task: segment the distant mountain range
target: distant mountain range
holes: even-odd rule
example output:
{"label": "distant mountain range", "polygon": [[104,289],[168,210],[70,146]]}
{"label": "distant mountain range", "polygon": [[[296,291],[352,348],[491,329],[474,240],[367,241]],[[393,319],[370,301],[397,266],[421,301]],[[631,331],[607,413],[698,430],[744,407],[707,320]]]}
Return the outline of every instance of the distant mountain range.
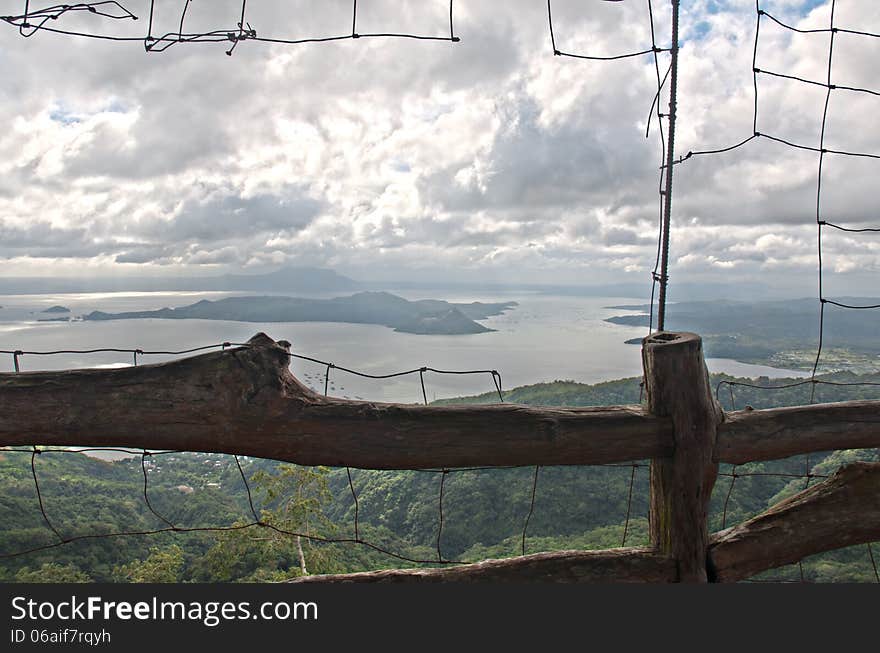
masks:
{"label": "distant mountain range", "polygon": [[105,292],[198,291],[261,291],[317,293],[353,291],[363,289],[361,284],[332,270],[307,267],[286,267],[273,272],[262,274],[231,274],[201,277],[103,277],[87,279],[83,278],[0,278],[0,294],[16,295],[22,294]]}
{"label": "distant mountain range", "polygon": [[330,299],[314,299],[278,296],[260,296],[232,297],[215,301],[204,300],[187,306],[146,311],[125,312],[113,314],[95,311],[83,317],[90,321],[128,319],[202,319],[250,322],[335,322],[384,325],[401,332],[428,335],[457,335],[482,333],[493,331],[475,321],[499,314],[516,306],[517,302],[459,304],[438,300],[410,301],[386,292],[362,292],[349,296]]}
{"label": "distant mountain range", "polygon": [[[0,295],[84,293],[95,292],[242,291],[277,293],[321,294],[394,289],[444,292],[459,291],[503,292],[514,290],[564,296],[649,298],[651,288],[648,282],[635,282],[583,285],[520,283],[501,283],[482,279],[477,275],[467,282],[446,280],[430,281],[411,281],[402,272],[399,280],[379,282],[356,280],[340,274],[333,270],[311,267],[285,267],[272,272],[252,274],[227,274],[211,276],[145,277],[111,276],[88,278],[0,277]],[[770,298],[771,289],[761,284],[740,282],[733,284],[702,283],[680,283],[675,285],[670,301],[705,300],[721,297],[744,299],[758,296]]]}
{"label": "distant mountain range", "polygon": [[[819,337],[819,302],[815,297],[790,300],[747,302],[732,301],[684,302],[667,305],[666,329],[670,331],[690,331],[702,335],[707,356],[809,371],[814,365]],[[827,304],[825,308],[823,335],[822,370],[875,371],[880,365],[880,310],[853,310]],[[647,328],[649,320],[649,304],[608,307],[613,309],[642,312],[638,314],[613,316],[606,319],[609,323]],[[880,304],[880,297],[840,297],[839,302],[856,306],[872,306]],[[641,344],[641,337],[626,342]]]}

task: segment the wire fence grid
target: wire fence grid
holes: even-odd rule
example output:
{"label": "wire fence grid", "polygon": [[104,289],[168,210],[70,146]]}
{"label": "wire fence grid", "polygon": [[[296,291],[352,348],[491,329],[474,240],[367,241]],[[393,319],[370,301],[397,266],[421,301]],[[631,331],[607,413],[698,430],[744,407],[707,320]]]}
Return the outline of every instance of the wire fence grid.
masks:
{"label": "wire fence grid", "polygon": [[[551,0],[547,0],[547,12],[551,48],[554,55],[596,62],[611,62],[638,57],[651,57],[656,77],[656,91],[651,100],[646,127],[645,137],[649,138],[652,124],[656,120],[660,157],[658,189],[659,211],[656,254],[651,276],[652,282],[649,306],[649,334],[654,330],[655,299],[659,283],[663,297],[660,302],[661,307],[665,302],[665,287],[668,281],[668,271],[663,264],[665,247],[668,255],[668,240],[672,193],[672,157],[674,153],[674,125],[676,89],[673,84],[669,92],[669,110],[665,114],[662,107],[665,86],[676,78],[672,56],[677,49],[677,2],[673,2],[675,14],[670,27],[671,43],[665,47],[658,44],[654,4],[654,0],[646,0],[646,15],[651,41],[650,45],[615,54],[576,54],[562,50],[557,43]],[[664,53],[670,55],[670,62],[661,64],[661,57]],[[668,127],[664,125],[664,119],[670,123]]]}
{"label": "wire fence grid", "polygon": [[[830,115],[829,109],[833,95],[850,93],[880,97],[880,90],[835,83],[834,72],[835,41],[840,33],[870,39],[880,39],[880,34],[838,25],[835,21],[836,0],[830,0],[829,27],[810,29],[802,29],[788,24],[767,11],[761,0],[755,0],[755,24],[752,60],[753,100],[752,133],[732,145],[707,149],[691,150],[673,161],[672,168],[695,158],[731,152],[763,138],[792,149],[817,153],[817,169],[815,199],[815,222],[817,229],[818,315],[818,340],[809,379],[776,385],[727,381],[720,382],[715,394],[719,398],[721,386],[726,385],[729,389],[731,408],[735,409],[734,387],[744,387],[763,392],[769,392],[804,386],[809,392],[809,403],[815,403],[817,389],[822,386],[851,387],[876,387],[880,384],[873,382],[841,382],[819,379],[818,375],[826,339],[827,306],[831,305],[848,310],[863,310],[880,309],[880,304],[855,304],[832,298],[826,294],[826,268],[824,264],[823,235],[825,228],[853,234],[872,234],[880,232],[880,227],[855,228],[828,219],[823,209],[823,175],[828,155],[865,159],[880,160],[880,153],[831,148],[826,138]],[[762,76],[777,78],[799,85],[825,88],[821,114],[821,124],[815,145],[795,141],[762,131],[760,127],[760,80]],[[824,80],[810,79],[782,71],[765,69],[758,64],[763,23],[769,22],[779,28],[797,34],[828,34],[827,62]],[[803,480],[803,489],[808,488],[814,478],[825,478],[813,473],[812,457],[808,454],[803,457],[803,471],[794,477]],[[731,479],[723,513],[722,528],[726,525],[727,506],[736,481],[747,474],[734,466],[723,474]],[[868,544],[867,553],[876,579],[880,583],[872,547]],[[804,580],[803,564],[798,561],[797,566],[800,579]],[[791,474],[774,474],[778,477],[789,477]]]}
{"label": "wire fence grid", "polygon": [[[827,228],[854,234],[867,234],[880,233],[880,227],[853,228],[827,219],[823,207],[823,174],[827,156],[832,155],[880,160],[880,153],[854,151],[827,147],[826,138],[832,94],[842,92],[876,96],[880,97],[880,89],[874,89],[836,84],[833,73],[834,66],[835,40],[838,34],[846,34],[873,39],[880,39],[880,34],[867,31],[841,27],[835,23],[836,0],[831,0],[829,24],[827,28],[799,29],[784,22],[763,8],[760,0],[755,1],[756,19],[752,63],[753,89],[753,107],[752,134],[732,145],[713,149],[691,150],[674,161],[673,167],[696,157],[725,153],[741,148],[754,141],[764,138],[793,149],[815,152],[818,156],[815,198],[815,223],[817,227],[817,255],[819,316],[818,321],[818,342],[811,375],[813,381],[811,397],[815,397],[816,378],[820,365],[825,342],[826,306],[831,305],[850,310],[863,310],[880,309],[880,304],[854,304],[829,297],[825,291],[826,286],[823,247],[823,230]],[[816,145],[797,142],[759,130],[759,79],[761,75],[780,78],[802,85],[822,87],[826,90],[821,112],[821,123]],[[760,68],[758,57],[761,34],[761,26],[763,21],[770,21],[781,29],[800,34],[827,34],[829,38],[825,80],[816,80]]]}
{"label": "wire fence grid", "polygon": [[265,36],[248,22],[248,0],[241,0],[240,15],[234,26],[203,31],[184,31],[191,0],[184,0],[177,24],[177,32],[155,32],[160,17],[154,0],[150,0],[147,19],[146,33],[142,35],[124,35],[84,28],[76,29],[63,27],[65,18],[87,14],[101,21],[114,23],[138,21],[140,17],[115,0],[108,1],[53,5],[39,9],[32,9],[30,0],[24,0],[22,14],[0,16],[0,20],[16,28],[22,37],[29,38],[41,32],[59,35],[128,43],[142,43],[146,53],[160,53],[177,44],[218,43],[230,44],[225,53],[231,57],[239,43],[246,41],[262,43],[294,45],[312,43],[332,42],[364,38],[397,38],[434,41],[460,42],[454,28],[454,0],[448,1],[448,34],[425,34],[402,32],[362,32],[358,30],[358,0],[351,0],[351,30],[330,35],[299,38],[280,36]]}

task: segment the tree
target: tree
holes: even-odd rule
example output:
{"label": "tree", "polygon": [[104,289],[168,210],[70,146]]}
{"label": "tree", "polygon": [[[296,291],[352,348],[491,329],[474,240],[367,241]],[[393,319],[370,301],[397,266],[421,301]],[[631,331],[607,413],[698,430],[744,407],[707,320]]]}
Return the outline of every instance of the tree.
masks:
{"label": "tree", "polygon": [[184,564],[183,550],[177,544],[162,548],[153,546],[150,550],[150,555],[144,560],[137,560],[114,568],[114,576],[123,582],[140,583],[175,583],[179,581]]}
{"label": "tree", "polygon": [[86,583],[93,582],[92,578],[73,564],[62,565],[55,563],[44,563],[37,569],[31,569],[25,566],[17,572],[14,577],[15,582],[24,583]]}
{"label": "tree", "polygon": [[235,527],[218,535],[215,543],[203,558],[202,580],[259,582],[285,579],[293,575],[305,575],[311,571],[324,571],[332,558],[328,548],[315,543],[311,538],[325,538],[335,530],[335,525],[325,516],[323,508],[332,499],[327,483],[328,469],[323,467],[311,468],[285,464],[279,466],[274,472],[258,471],[252,477],[258,502],[261,506],[259,525],[248,527],[248,521],[236,521]]}

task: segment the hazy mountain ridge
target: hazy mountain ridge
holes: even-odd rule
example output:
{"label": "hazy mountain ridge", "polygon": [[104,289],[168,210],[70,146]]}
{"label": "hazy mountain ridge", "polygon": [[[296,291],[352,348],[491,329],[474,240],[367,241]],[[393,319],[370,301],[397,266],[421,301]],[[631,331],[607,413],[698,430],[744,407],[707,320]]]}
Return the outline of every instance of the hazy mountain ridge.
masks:
{"label": "hazy mountain ridge", "polygon": [[286,267],[269,273],[249,274],[231,274],[197,277],[119,277],[75,278],[0,278],[0,294],[14,295],[27,294],[106,292],[212,291],[292,291],[313,293],[354,291],[362,288],[362,284],[350,278],[328,269],[305,267]]}
{"label": "hazy mountain ridge", "polygon": [[95,311],[84,316],[85,321],[128,319],[201,319],[249,322],[334,322],[384,325],[401,332],[424,335],[457,335],[483,333],[493,331],[475,321],[500,314],[515,307],[517,302],[459,304],[438,300],[410,301],[387,292],[361,292],[350,296],[327,299],[275,296],[256,296],[232,297],[214,301],[204,300],[183,307],[118,313]]}
{"label": "hazy mountain ridge", "polygon": [[[255,273],[230,273],[207,276],[166,276],[26,277],[0,277],[0,295],[47,294],[109,292],[245,291],[319,293],[369,291],[379,291],[392,288],[410,291],[414,290],[446,292],[451,291],[472,292],[476,290],[486,293],[516,291],[549,295],[593,297],[648,297],[650,285],[640,282],[629,282],[594,284],[538,283],[518,283],[478,278],[466,281],[451,281],[445,278],[434,280],[413,280],[402,273],[400,278],[382,281],[353,278],[325,268],[287,266],[271,272]],[[763,284],[751,283],[725,284],[698,282],[681,282],[674,287],[674,299],[681,298],[689,301],[706,300],[722,296],[735,299],[770,296],[774,289]]]}
{"label": "hazy mountain ridge", "polygon": [[[819,334],[819,303],[815,297],[789,300],[746,302],[725,300],[702,302],[684,302],[667,305],[666,329],[671,331],[684,330],[698,333],[703,338],[706,356],[716,358],[732,358],[743,362],[764,364],[793,369],[811,369],[814,363]],[[876,338],[880,328],[880,312],[848,309],[826,303],[823,336],[823,369],[847,369],[864,372],[880,368],[880,341]],[[642,312],[634,315],[620,315],[606,318],[606,322],[625,326],[648,327],[650,305],[608,306],[612,309]],[[839,302],[859,306],[877,305],[880,299],[868,297],[841,297]],[[639,345],[642,339],[632,339],[630,343]]]}

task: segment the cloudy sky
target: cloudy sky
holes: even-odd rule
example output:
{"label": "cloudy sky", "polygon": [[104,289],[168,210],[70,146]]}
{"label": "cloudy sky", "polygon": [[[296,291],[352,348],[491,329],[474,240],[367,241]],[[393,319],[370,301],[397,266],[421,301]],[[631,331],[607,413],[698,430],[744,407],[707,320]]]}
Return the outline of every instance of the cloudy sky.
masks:
{"label": "cloudy sky", "polygon": [[[91,274],[193,274],[269,270],[284,264],[325,266],[364,279],[431,279],[586,283],[649,281],[656,245],[660,151],[656,123],[644,137],[657,80],[652,55],[607,63],[552,56],[545,0],[457,0],[453,5],[458,43],[382,38],[295,45],[243,42],[227,57],[228,43],[177,44],[160,53],[145,53],[143,43],[97,41],[42,32],[25,39],[9,24],[0,23],[0,116],[0,276]],[[794,150],[762,138],[727,154],[692,158],[675,168],[671,280],[761,280],[814,293],[816,274],[816,153]],[[754,95],[751,70],[755,23],[755,0],[683,0],[678,152],[726,147],[751,136]],[[553,0],[556,47],[574,54],[609,55],[645,49],[651,45],[647,1]],[[351,0],[250,0],[246,19],[261,38],[305,38],[344,34],[351,31]],[[817,147],[826,90],[760,74],[758,131]],[[880,160],[827,155],[823,180],[823,217],[855,228],[880,225],[876,193]],[[825,254],[829,295],[874,291],[880,268],[880,236],[827,233]],[[763,19],[757,66],[818,81],[827,75],[828,34],[794,34]],[[880,97],[838,89],[829,103],[826,148],[880,154]],[[363,0],[358,3],[358,31],[449,35],[448,0]],[[834,83],[880,90],[880,39],[838,33],[835,44]],[[65,15],[51,27],[143,38],[151,4],[145,0],[120,0],[139,20],[112,21],[95,15]],[[241,0],[191,0],[183,32],[235,29]],[[803,28],[827,28],[830,3],[817,0],[764,0],[762,6],[784,22]],[[880,33],[880,4],[874,0],[837,0],[836,25]],[[185,0],[156,0],[152,34],[176,32]],[[669,2],[653,0],[658,44],[669,44]],[[0,0],[0,15],[21,14],[23,0]]]}

